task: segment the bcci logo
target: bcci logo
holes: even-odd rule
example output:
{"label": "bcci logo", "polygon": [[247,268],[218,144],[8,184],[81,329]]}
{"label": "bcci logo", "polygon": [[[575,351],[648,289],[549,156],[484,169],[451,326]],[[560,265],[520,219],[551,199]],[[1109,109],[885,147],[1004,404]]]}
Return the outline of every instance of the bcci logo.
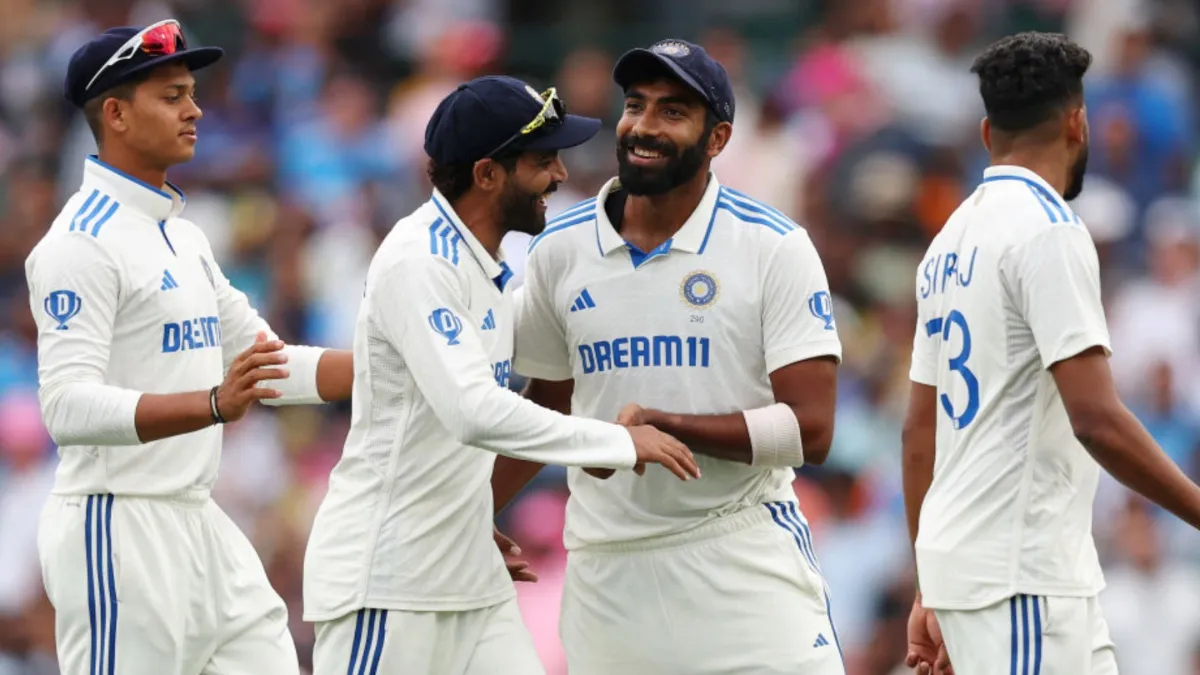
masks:
{"label": "bcci logo", "polygon": [[824,330],[829,331],[835,330],[835,324],[834,320],[831,296],[827,291],[818,291],[809,298],[808,303],[811,314],[824,322]]}
{"label": "bcci logo", "polygon": [[694,308],[704,308],[712,304],[719,294],[719,286],[712,274],[702,271],[697,271],[686,277],[681,285],[680,293],[683,299],[688,305]]}
{"label": "bcci logo", "polygon": [[76,316],[81,310],[82,301],[75,292],[68,290],[59,290],[51,293],[44,299],[44,311],[57,322],[56,330],[68,330],[67,322]]}
{"label": "bcci logo", "polygon": [[656,53],[672,57],[686,57],[690,52],[689,46],[679,41],[668,40],[657,43],[650,48],[650,51]]}
{"label": "bcci logo", "polygon": [[432,330],[447,339],[449,345],[452,346],[460,344],[458,338],[461,334],[463,329],[463,325],[460,319],[452,312],[446,308],[439,308],[432,313],[428,319],[429,324]]}

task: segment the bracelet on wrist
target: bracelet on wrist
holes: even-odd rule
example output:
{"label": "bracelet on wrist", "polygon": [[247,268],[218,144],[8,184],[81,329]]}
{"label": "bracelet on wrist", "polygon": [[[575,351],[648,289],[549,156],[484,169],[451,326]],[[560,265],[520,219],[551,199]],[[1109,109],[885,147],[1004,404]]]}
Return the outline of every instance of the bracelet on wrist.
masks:
{"label": "bracelet on wrist", "polygon": [[214,386],[210,391],[209,395],[210,411],[211,417],[214,424],[225,424],[227,421],[221,414],[218,407],[217,394],[220,386]]}

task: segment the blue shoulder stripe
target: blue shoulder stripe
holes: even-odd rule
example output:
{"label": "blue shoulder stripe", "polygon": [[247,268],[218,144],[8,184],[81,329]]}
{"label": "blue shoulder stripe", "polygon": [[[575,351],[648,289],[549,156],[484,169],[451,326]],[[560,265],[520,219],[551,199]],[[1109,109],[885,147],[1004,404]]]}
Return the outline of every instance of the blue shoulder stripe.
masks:
{"label": "blue shoulder stripe", "polygon": [[785,235],[797,228],[793,225],[786,225],[779,223],[776,219],[753,214],[738,206],[724,198],[718,198],[716,209],[727,211],[740,221],[755,224],[761,225],[781,235]]}
{"label": "blue shoulder stripe", "polygon": [[[108,196],[94,192],[93,194],[72,221],[69,231],[77,231],[83,233],[90,233],[93,237],[97,237],[100,229],[115,213],[119,208],[120,204]],[[95,196],[99,196],[99,200],[89,209],[87,207]]]}
{"label": "blue shoulder stripe", "polygon": [[596,216],[594,211],[589,210],[587,211],[581,211],[582,215],[578,215],[564,221],[554,221],[554,225],[548,225],[546,229],[531,240],[527,250],[527,255],[532,252],[537,245],[549,235],[569,228],[579,224],[595,220]]}
{"label": "blue shoulder stripe", "polygon": [[796,225],[789,217],[777,209],[742,192],[723,185],[721,189],[728,194],[739,198],[743,201],[749,202],[760,208],[765,209],[784,221]]}
{"label": "blue shoulder stripe", "polygon": [[98,237],[101,228],[105,223],[109,221],[119,208],[120,206],[119,202],[113,200],[109,207],[92,226],[91,234],[94,238]]}
{"label": "blue shoulder stripe", "polygon": [[99,191],[95,189],[93,190],[81,207],[76,213],[72,219],[69,227],[69,231],[75,231],[80,224],[81,219],[92,205],[99,195]]}
{"label": "blue shoulder stripe", "polygon": [[1057,222],[1082,224],[1078,216],[1042,185],[1023,176],[1005,175],[993,175],[987,177],[982,181],[986,183],[1004,181],[1014,181],[1026,184],[1030,191],[1042,207],[1051,223]]}
{"label": "blue shoulder stripe", "polygon": [[556,222],[565,220],[581,214],[591,208],[596,203],[596,198],[594,197],[582,201],[573,205],[566,210],[550,219],[547,226],[555,224]]}
{"label": "blue shoulder stripe", "polygon": [[735,207],[745,213],[749,213],[770,221],[786,232],[796,229],[798,226],[785,216],[773,209],[751,199],[739,197],[730,191],[720,193],[718,199]]}
{"label": "blue shoulder stripe", "polygon": [[461,236],[452,224],[439,217],[429,226],[430,246],[431,254],[445,258],[457,266],[459,262],[459,244]]}

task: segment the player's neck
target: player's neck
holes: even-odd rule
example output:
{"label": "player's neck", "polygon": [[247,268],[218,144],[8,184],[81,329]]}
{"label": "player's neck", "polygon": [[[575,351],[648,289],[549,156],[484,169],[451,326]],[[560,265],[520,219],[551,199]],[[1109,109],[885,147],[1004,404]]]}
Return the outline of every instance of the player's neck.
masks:
{"label": "player's neck", "polygon": [[708,171],[701,171],[693,179],[666,193],[658,195],[629,196],[625,203],[620,230],[622,236],[644,250],[651,250],[674,235],[683,225],[695,210],[703,198],[709,178]]}
{"label": "player's neck", "polygon": [[150,167],[134,153],[123,147],[115,146],[111,147],[105,146],[99,150],[98,157],[101,162],[146,184],[161,190],[166,186],[166,168]]}
{"label": "player's neck", "polygon": [[450,205],[455,213],[471,233],[494,259],[498,256],[500,246],[504,233],[501,229],[498,219],[493,214],[494,209],[484,200],[476,198],[469,192]]}
{"label": "player's neck", "polygon": [[991,166],[1001,165],[1022,167],[1036,174],[1057,191],[1059,195],[1063,194],[1069,182],[1069,167],[1064,163],[1054,158],[1048,157],[1043,153],[1029,152],[1024,152],[1020,150],[1015,150],[1002,154],[996,154],[991,157]]}

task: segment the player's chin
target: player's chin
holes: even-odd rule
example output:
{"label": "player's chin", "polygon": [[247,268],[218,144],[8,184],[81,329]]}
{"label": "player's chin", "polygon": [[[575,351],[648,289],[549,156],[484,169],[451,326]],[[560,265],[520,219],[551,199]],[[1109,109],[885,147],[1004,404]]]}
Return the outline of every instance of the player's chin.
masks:
{"label": "player's chin", "polygon": [[195,154],[195,140],[193,136],[189,141],[187,137],[181,136],[180,141],[177,145],[172,159],[174,164],[184,163],[194,158]]}

